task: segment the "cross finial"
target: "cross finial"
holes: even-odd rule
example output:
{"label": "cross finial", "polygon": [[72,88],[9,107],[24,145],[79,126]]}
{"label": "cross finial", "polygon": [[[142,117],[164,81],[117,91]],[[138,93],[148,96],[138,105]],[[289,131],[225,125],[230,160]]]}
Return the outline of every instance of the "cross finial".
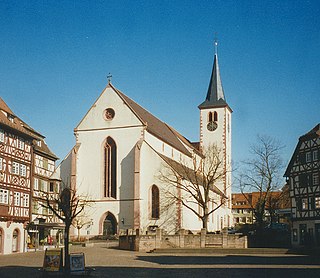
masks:
{"label": "cross finial", "polygon": [[214,44],[215,50],[215,55],[217,55],[218,49],[218,43],[217,34],[215,34]]}
{"label": "cross finial", "polygon": [[109,74],[107,75],[108,83],[111,83],[112,75],[109,71]]}

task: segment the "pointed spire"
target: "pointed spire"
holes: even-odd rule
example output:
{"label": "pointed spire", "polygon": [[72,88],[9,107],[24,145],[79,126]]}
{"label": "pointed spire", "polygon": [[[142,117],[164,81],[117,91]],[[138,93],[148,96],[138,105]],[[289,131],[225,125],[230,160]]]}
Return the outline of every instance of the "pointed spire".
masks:
{"label": "pointed spire", "polygon": [[220,72],[218,62],[217,50],[217,46],[218,44],[216,39],[215,42],[215,50],[213,66],[212,72],[208,89],[207,94],[205,101],[201,104],[200,103],[199,108],[206,108],[218,106],[223,106],[227,105],[225,98],[221,80],[220,76]]}

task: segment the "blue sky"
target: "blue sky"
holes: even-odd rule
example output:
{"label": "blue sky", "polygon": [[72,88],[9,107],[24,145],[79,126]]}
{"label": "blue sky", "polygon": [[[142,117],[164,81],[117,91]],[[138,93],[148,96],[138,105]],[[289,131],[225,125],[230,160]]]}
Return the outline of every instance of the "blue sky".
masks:
{"label": "blue sky", "polygon": [[233,111],[233,160],[237,163],[247,157],[250,144],[256,142],[256,134],[263,134],[277,138],[286,146],[282,152],[285,163],[289,160],[300,136],[307,132],[320,122],[319,112],[320,94],[320,1],[227,1],[100,1],[96,0],[60,1],[46,1],[0,0],[0,95],[17,115],[45,136],[49,147],[62,159],[75,143],[73,130],[107,84],[107,76],[110,71],[113,75],[112,82],[115,86],[152,113],[175,128],[190,141],[199,141],[199,111],[197,106],[205,99],[212,67],[214,50],[213,42],[216,35],[219,41],[218,54],[222,81],[226,98]]}

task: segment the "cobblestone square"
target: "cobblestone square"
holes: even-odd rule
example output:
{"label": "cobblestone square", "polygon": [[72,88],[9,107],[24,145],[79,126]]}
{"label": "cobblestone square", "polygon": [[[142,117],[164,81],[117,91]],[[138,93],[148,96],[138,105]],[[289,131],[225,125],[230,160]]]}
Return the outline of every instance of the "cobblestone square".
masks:
{"label": "cobblestone square", "polygon": [[[105,242],[104,244],[97,244],[92,247],[71,246],[71,252],[85,252],[86,266],[95,268],[95,271],[91,273],[90,277],[201,277],[273,277],[320,277],[320,258],[315,256],[258,254],[252,254],[248,255],[199,253],[195,254],[190,253],[186,254],[174,253],[170,254],[133,252],[131,251],[119,250]],[[0,256],[0,278],[21,277],[41,277],[41,272],[38,270],[43,266],[44,251],[31,252]]]}

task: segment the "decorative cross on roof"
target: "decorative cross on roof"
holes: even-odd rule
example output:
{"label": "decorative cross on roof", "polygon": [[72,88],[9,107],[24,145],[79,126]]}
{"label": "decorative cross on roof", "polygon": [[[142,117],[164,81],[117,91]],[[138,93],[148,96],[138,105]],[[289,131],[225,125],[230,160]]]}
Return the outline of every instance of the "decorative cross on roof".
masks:
{"label": "decorative cross on roof", "polygon": [[108,83],[111,83],[112,75],[109,71],[109,74],[107,75]]}

